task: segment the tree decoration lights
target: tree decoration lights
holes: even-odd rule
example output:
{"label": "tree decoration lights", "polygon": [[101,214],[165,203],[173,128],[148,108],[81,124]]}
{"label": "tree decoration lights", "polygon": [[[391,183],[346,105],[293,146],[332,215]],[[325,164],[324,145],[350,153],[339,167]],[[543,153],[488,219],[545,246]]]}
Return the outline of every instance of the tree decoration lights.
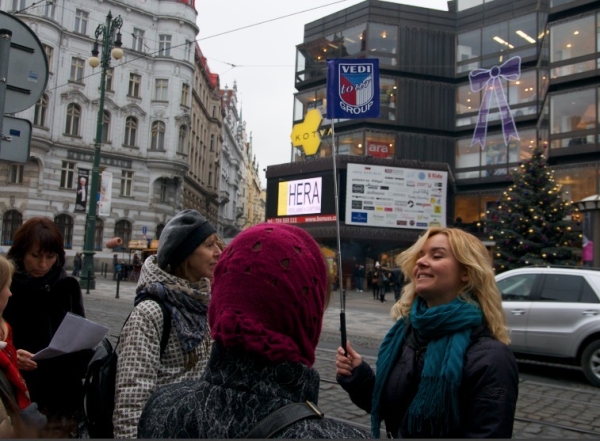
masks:
{"label": "tree decoration lights", "polygon": [[529,265],[579,265],[581,257],[582,235],[573,228],[577,224],[570,215],[578,211],[576,207],[561,197],[560,187],[554,182],[553,171],[548,169],[544,155],[543,147],[534,147],[530,159],[520,164],[519,168],[511,172],[513,184],[500,198],[496,207],[488,212],[489,220],[487,224],[489,238],[496,242],[494,265],[496,273]]}

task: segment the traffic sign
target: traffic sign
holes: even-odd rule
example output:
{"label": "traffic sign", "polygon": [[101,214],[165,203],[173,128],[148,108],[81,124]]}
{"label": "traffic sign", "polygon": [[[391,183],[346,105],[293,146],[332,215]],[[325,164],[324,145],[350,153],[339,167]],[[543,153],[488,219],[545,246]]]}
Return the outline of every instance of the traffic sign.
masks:
{"label": "traffic sign", "polygon": [[0,29],[7,29],[12,32],[8,68],[5,102],[0,104],[4,106],[3,113],[14,113],[22,111],[34,105],[43,94],[46,88],[48,77],[48,68],[47,59],[41,42],[31,29],[21,20],[0,10]]}
{"label": "traffic sign", "polygon": [[31,121],[24,119],[16,118],[4,115],[2,127],[2,132],[4,136],[0,140],[0,160],[4,160],[19,163],[26,163],[30,155],[30,145],[32,129]]}

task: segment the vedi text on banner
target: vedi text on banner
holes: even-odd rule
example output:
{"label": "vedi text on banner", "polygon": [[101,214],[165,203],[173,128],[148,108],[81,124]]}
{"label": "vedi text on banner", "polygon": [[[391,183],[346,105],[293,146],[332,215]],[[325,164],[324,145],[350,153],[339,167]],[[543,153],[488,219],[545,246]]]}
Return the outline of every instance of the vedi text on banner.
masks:
{"label": "vedi text on banner", "polygon": [[379,59],[334,59],[326,61],[328,65],[327,80],[327,118],[331,119],[336,118],[376,118],[380,116],[379,66]]}

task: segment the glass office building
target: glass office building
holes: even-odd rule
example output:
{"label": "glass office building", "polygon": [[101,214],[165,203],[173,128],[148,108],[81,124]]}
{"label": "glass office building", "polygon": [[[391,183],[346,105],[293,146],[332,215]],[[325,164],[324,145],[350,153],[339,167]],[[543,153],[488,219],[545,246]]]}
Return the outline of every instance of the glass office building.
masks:
{"label": "glass office building", "polygon": [[[332,155],[331,123],[326,114],[326,78],[328,58],[379,58],[381,117],[372,119],[334,120],[335,143],[338,154],[448,164],[452,173],[454,191],[449,202],[448,224],[459,216],[464,224],[477,225],[485,216],[486,208],[497,200],[510,183],[509,172],[530,155],[532,146],[540,144],[546,147],[548,160],[564,198],[574,202],[600,193],[600,127],[600,2],[592,0],[459,0],[448,2],[449,12],[371,0],[359,4],[305,25],[304,41],[298,45],[295,78],[294,124],[301,122],[309,109],[320,108],[324,118],[321,129],[324,136],[316,158]],[[490,69],[490,77],[496,76],[506,101],[489,92],[490,82],[478,89],[470,80],[470,73]],[[482,107],[489,109],[484,148],[472,141]],[[514,120],[518,136],[505,143],[502,125],[509,112]],[[509,60],[520,61],[520,75],[517,80],[500,72],[510,64]],[[300,148],[292,148],[292,162],[314,161],[315,157],[305,158]],[[375,152],[368,148],[374,144],[388,146]]]}

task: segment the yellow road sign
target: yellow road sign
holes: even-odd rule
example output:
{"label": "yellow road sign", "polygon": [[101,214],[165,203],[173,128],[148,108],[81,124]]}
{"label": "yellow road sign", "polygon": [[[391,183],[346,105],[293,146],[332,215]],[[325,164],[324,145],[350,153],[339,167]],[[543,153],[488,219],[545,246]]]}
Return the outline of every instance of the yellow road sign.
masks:
{"label": "yellow road sign", "polygon": [[306,114],[304,120],[300,123],[294,125],[291,135],[291,140],[294,147],[301,148],[304,150],[305,155],[310,156],[316,154],[321,143],[321,137],[319,132],[319,128],[322,121],[322,116],[320,110],[316,109],[311,109]]}

